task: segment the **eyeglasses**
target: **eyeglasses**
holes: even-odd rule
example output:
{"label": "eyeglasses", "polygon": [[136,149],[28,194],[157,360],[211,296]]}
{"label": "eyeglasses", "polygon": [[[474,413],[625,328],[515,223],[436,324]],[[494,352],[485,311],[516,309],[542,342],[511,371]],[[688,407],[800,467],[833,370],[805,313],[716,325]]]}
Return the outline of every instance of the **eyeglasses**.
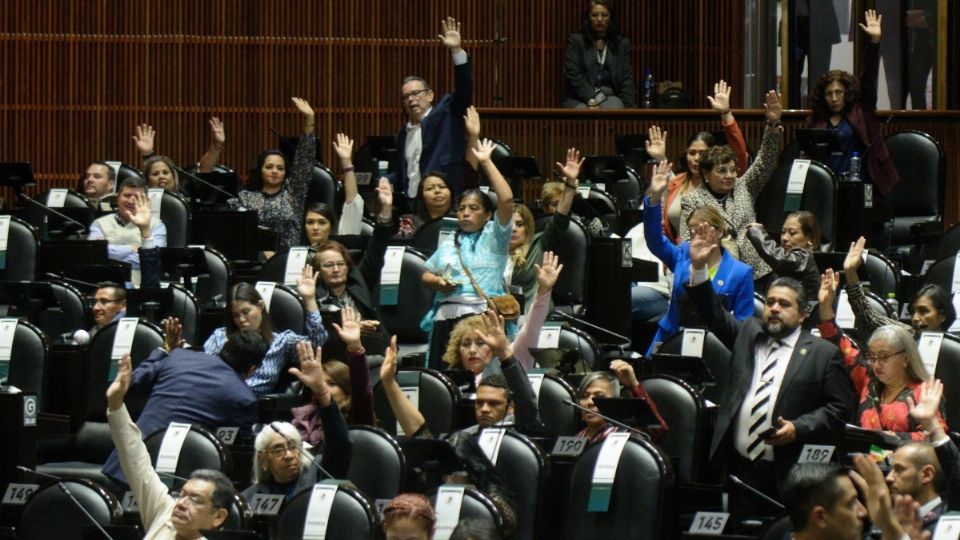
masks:
{"label": "eyeglasses", "polygon": [[207,500],[198,494],[186,492],[172,492],[171,495],[177,501],[184,499],[188,502],[188,504],[194,507],[200,507],[212,502]]}
{"label": "eyeglasses", "polygon": [[895,356],[905,352],[904,350],[900,350],[895,352],[883,354],[869,354],[868,357],[871,364],[879,364],[884,365],[888,363],[890,359]]}
{"label": "eyeglasses", "polygon": [[289,442],[285,445],[280,446],[276,446],[263,450],[263,451],[267,453],[272,457],[279,458],[285,455],[289,452],[295,453],[299,452],[300,448],[298,444],[293,442]]}
{"label": "eyeglasses", "polygon": [[430,91],[429,89],[421,89],[412,91],[402,95],[402,100],[407,100],[411,98],[411,97],[418,98]]}
{"label": "eyeglasses", "polygon": [[334,262],[326,262],[321,264],[320,267],[327,270],[337,268],[343,268],[347,266],[346,262],[342,261],[338,261]]}

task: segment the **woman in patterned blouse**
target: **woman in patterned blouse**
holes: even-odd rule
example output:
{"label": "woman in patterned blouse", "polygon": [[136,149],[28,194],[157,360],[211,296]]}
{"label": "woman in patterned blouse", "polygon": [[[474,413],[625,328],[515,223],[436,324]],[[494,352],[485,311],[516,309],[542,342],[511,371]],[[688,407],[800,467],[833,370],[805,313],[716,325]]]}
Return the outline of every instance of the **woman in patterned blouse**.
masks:
{"label": "woman in patterned blouse", "polygon": [[[257,211],[260,224],[267,227],[279,235],[279,249],[283,250],[300,244],[301,233],[303,228],[304,204],[313,168],[316,149],[316,140],[314,135],[315,121],[314,111],[306,100],[293,96],[293,102],[304,118],[304,128],[297,144],[293,166],[288,178],[286,161],[280,150],[267,150],[259,156],[256,168],[252,172],[246,189],[241,192],[239,196],[242,205],[248,209]],[[266,258],[270,257],[273,253],[265,253]]]}

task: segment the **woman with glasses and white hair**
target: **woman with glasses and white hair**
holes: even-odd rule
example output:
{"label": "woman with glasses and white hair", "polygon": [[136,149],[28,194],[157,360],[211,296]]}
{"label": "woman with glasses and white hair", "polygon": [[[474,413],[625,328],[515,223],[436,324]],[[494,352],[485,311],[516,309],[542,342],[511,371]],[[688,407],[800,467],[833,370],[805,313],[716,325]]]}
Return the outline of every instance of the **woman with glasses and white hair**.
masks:
{"label": "woman with glasses and white hair", "polygon": [[[654,440],[658,440],[666,433],[668,426],[659,413],[656,405],[636,377],[633,366],[624,360],[613,360],[610,365],[610,371],[595,371],[587,374],[582,380],[577,391],[577,397],[580,406],[591,411],[599,412],[593,398],[612,398],[621,397],[621,388],[628,390],[631,396],[647,401],[659,425],[649,433]],[[587,438],[590,443],[604,439],[609,434],[621,430],[617,426],[610,424],[603,418],[595,414],[582,411],[582,419],[585,426],[575,436]]]}
{"label": "woman with glasses and white hair", "polygon": [[[921,359],[911,332],[902,326],[886,325],[875,330],[868,340],[868,353],[860,357],[866,364],[848,360],[851,371],[851,377],[860,395],[857,417],[859,425],[864,428],[891,432],[903,439],[921,441],[926,437],[922,427],[909,416],[909,409],[920,399],[922,384],[932,380]],[[947,427],[941,412],[935,418],[946,432]]]}
{"label": "woman with glasses and white hair", "polygon": [[299,431],[289,422],[272,422],[264,426],[255,439],[255,451],[253,463],[253,484],[241,493],[248,502],[257,494],[281,494],[286,499],[328,477],[341,478],[347,476],[352,448],[346,422],[323,377],[319,347],[315,355],[310,342],[300,342],[296,345],[301,368],[290,368],[290,372],[298,377],[313,393],[322,422],[324,434],[324,444],[322,449],[314,449],[314,454],[323,456],[315,458],[304,449]]}

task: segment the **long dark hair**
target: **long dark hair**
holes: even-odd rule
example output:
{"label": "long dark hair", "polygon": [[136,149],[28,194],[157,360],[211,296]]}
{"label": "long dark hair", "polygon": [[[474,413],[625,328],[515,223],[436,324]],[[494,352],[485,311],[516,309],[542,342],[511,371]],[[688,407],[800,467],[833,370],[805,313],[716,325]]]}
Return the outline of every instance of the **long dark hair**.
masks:
{"label": "long dark hair", "polygon": [[[258,157],[256,165],[250,174],[246,189],[254,191],[260,191],[263,187],[263,180],[261,171],[266,159],[270,156],[279,156],[283,161],[286,170],[287,160],[283,153],[277,149],[269,149],[263,151]],[[284,176],[284,180],[286,180],[286,176]]]}
{"label": "long dark hair", "polygon": [[910,303],[910,311],[912,315],[914,303],[921,298],[926,297],[933,305],[944,319],[941,330],[945,332],[950,328],[956,319],[956,311],[953,305],[950,294],[943,288],[934,284],[927,284],[917,291]]}
{"label": "long dark hair", "polygon": [[302,231],[304,238],[304,246],[308,243],[306,232],[306,217],[308,213],[312,212],[320,215],[327,219],[331,224],[330,235],[336,234],[338,223],[333,210],[330,206],[325,203],[319,202],[314,202],[307,206],[304,211],[301,222]]}
{"label": "long dark hair", "polygon": [[687,150],[694,142],[699,141],[703,142],[708,148],[708,149],[716,145],[716,139],[712,132],[705,131],[700,131],[689,137],[684,148],[682,153],[677,161],[680,165],[680,170],[685,171],[689,171],[689,165],[687,159]]}
{"label": "long dark hair", "polygon": [[268,344],[272,343],[274,328],[271,319],[260,294],[252,284],[244,282],[239,282],[230,289],[227,306],[225,313],[225,326],[229,332],[239,330],[233,319],[232,302],[248,302],[261,308],[261,321],[259,332]]}
{"label": "long dark hair", "polygon": [[590,13],[594,5],[604,6],[609,12],[610,16],[607,29],[607,34],[603,38],[612,51],[617,51],[620,39],[620,33],[617,9],[613,0],[590,0],[582,14],[581,21],[581,31],[585,44],[589,47],[593,46],[595,41],[600,37],[594,35],[590,19]]}
{"label": "long dark hair", "polygon": [[424,223],[431,221],[432,219],[429,214],[424,203],[424,188],[426,179],[433,177],[442,181],[450,192],[451,196],[451,207],[448,211],[453,209],[453,194],[455,193],[446,174],[441,171],[435,170],[431,170],[424,175],[418,186],[418,190],[416,198],[417,206],[416,216]]}

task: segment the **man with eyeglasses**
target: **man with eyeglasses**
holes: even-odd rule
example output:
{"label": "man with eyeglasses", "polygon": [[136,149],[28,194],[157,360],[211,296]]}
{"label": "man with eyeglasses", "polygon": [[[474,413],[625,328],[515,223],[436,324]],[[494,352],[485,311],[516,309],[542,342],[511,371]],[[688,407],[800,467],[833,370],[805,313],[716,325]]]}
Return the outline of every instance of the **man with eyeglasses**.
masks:
{"label": "man with eyeglasses", "polygon": [[427,172],[436,170],[444,173],[456,192],[460,191],[463,175],[463,161],[466,154],[466,140],[464,119],[467,109],[471,104],[473,83],[467,56],[461,47],[460,23],[450,16],[441,22],[440,42],[452,53],[454,66],[455,87],[453,92],[446,95],[434,106],[434,92],[425,79],[417,76],[407,76],[403,81],[401,89],[401,103],[408,122],[395,137],[397,157],[394,169],[389,178],[396,191],[405,193],[409,209],[413,211],[420,181]]}
{"label": "man with eyeglasses", "polygon": [[228,517],[231,504],[235,493],[231,481],[221,472],[209,469],[202,469],[194,471],[178,493],[168,495],[168,489],[151,465],[151,458],[141,438],[141,432],[132,421],[124,403],[124,398],[131,385],[133,371],[129,353],[119,361],[117,377],[107,390],[107,418],[121,464],[130,481],[130,488],[138,505],[141,520],[146,530],[145,539],[156,540],[191,540],[204,537],[202,531],[219,528]]}
{"label": "man with eyeglasses", "polygon": [[125,316],[126,304],[126,292],[124,288],[118,284],[109,282],[103,282],[95,293],[92,305],[92,312],[95,324],[90,333],[92,336],[109,323]]}
{"label": "man with eyeglasses", "polygon": [[[130,396],[138,403],[145,403],[137,421],[139,431],[148,434],[166,427],[172,422],[188,423],[213,431],[220,427],[239,427],[239,437],[249,436],[250,428],[257,420],[258,398],[245,382],[261,363],[268,346],[259,332],[243,329],[232,332],[218,355],[212,355],[167,344],[164,349],[157,349],[133,371],[127,386]],[[115,450],[108,458],[102,470],[103,474],[121,486],[136,483],[136,479],[128,476],[130,470],[123,462],[123,455]]]}
{"label": "man with eyeglasses", "polygon": [[[694,307],[710,329],[732,352],[730,369],[717,374],[719,387],[724,389],[711,444],[710,457],[717,470],[731,472],[772,498],[779,498],[780,485],[806,444],[837,444],[836,438],[852,415],[855,393],[838,348],[800,328],[805,316],[806,294],[802,284],[792,278],[777,278],[767,291],[762,318],[739,321],[724,309],[710,282],[710,272],[707,266],[712,251],[718,246],[696,234],[690,244],[691,278],[686,290]],[[730,501],[735,513],[771,515],[776,509],[757,506],[744,497],[738,496]]]}

